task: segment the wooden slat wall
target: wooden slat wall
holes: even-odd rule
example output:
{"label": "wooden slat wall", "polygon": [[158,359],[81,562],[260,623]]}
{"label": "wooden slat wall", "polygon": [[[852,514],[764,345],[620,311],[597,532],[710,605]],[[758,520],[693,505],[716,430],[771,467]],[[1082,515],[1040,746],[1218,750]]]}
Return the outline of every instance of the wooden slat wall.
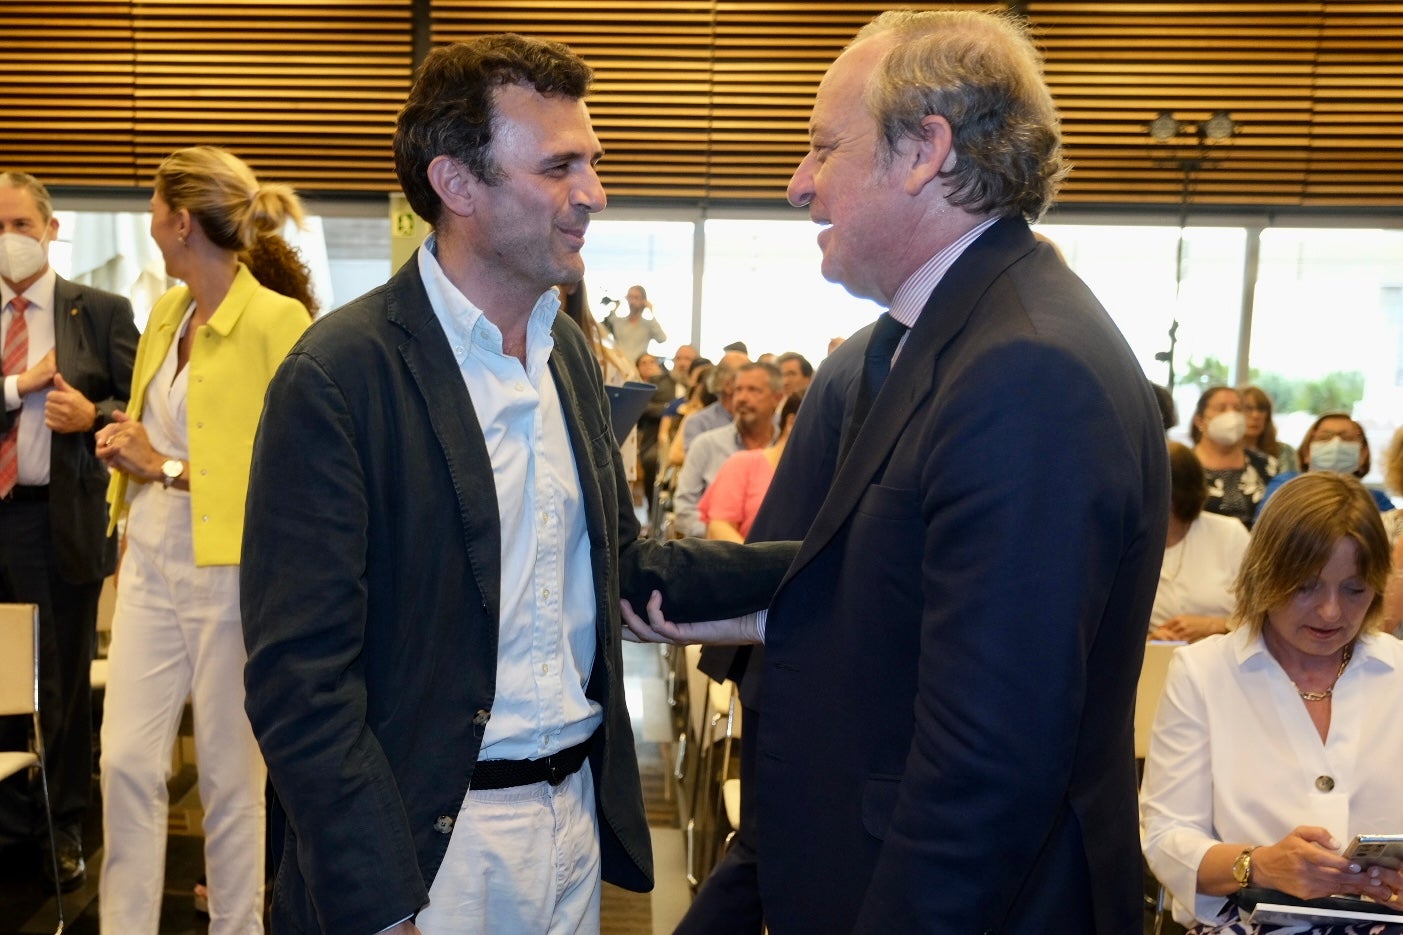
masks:
{"label": "wooden slat wall", "polygon": [[[1190,204],[1375,207],[1403,205],[1403,134],[1395,120],[1403,103],[1403,4],[1357,2],[1074,2],[1031,0],[1025,6],[1047,55],[1047,77],[1063,113],[1068,154],[1076,166],[1059,199],[1064,203],[1179,203],[1184,191],[1186,163],[1202,159],[1205,168],[1190,173]],[[1219,110],[1228,110],[1241,127],[1230,143],[1201,146],[1188,136],[1166,144],[1151,142],[1146,126],[1162,109],[1193,125]]]}
{"label": "wooden slat wall", "polygon": [[0,166],[28,171],[50,183],[101,186],[133,185],[133,81],[130,0],[43,0],[39,2],[7,2],[0,5],[0,35],[3,39],[0,66],[0,113],[4,113]]}
{"label": "wooden slat wall", "polygon": [[[859,27],[890,3],[820,0],[13,0],[0,5],[0,94],[9,130],[0,158],[58,185],[135,187],[148,184],[152,168],[170,149],[196,142],[220,142],[246,157],[264,174],[320,191],[392,191],[395,187],[388,145],[393,121],[411,80],[415,9],[428,11],[432,43],[442,43],[506,29],[565,41],[597,68],[591,110],[608,153],[602,172],[612,197],[776,204],[805,148],[809,107],[822,72]],[[1067,205],[1177,205],[1184,192],[1184,160],[1207,160],[1190,179],[1193,205],[1403,209],[1403,4],[1354,0],[1197,2],[1026,0],[1018,3],[904,4],[915,7],[1013,8],[1027,16],[1045,53],[1048,80],[1063,111],[1068,152],[1076,167],[1060,199]],[[1170,145],[1152,143],[1145,127],[1163,109],[1192,124],[1227,109],[1242,127],[1231,143],[1202,150],[1187,136]]]}
{"label": "wooden slat wall", "polygon": [[227,145],[263,175],[294,182],[304,189],[385,190],[396,188],[389,146],[395,116],[407,93],[413,65],[411,0],[219,0],[138,0],[134,3],[136,172],[140,182],[147,185],[158,163],[173,149],[201,143]]}

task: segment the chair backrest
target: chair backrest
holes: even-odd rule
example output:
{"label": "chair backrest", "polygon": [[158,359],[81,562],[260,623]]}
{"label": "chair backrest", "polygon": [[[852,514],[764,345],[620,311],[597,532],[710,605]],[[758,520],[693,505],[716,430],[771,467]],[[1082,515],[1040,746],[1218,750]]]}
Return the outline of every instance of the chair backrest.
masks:
{"label": "chair backrest", "polygon": [[0,715],[34,714],[37,703],[37,667],[38,607],[32,604],[0,604]]}
{"label": "chair backrest", "polygon": [[1135,757],[1143,760],[1147,755],[1150,738],[1159,702],[1164,687],[1171,656],[1184,642],[1150,641],[1146,646],[1142,671],[1138,683],[1134,723]]}

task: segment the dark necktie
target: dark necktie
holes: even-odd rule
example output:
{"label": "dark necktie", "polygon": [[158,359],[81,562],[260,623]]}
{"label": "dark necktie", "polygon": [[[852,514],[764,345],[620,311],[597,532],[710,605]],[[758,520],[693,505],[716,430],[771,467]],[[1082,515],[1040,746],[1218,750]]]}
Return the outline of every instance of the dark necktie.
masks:
{"label": "dark necktie", "polygon": [[[13,313],[11,322],[5,333],[3,344],[3,362],[0,367],[5,376],[21,373],[27,368],[28,345],[27,324],[24,316],[30,301],[17,294],[10,303]],[[8,496],[17,482],[17,439],[20,414],[18,410],[14,415],[10,429],[0,440],[0,498]]]}
{"label": "dark necktie", "polygon": [[893,356],[908,327],[895,319],[887,312],[880,316],[870,337],[866,351],[863,374],[852,418],[848,426],[842,451],[843,459],[846,455],[869,413],[872,405],[890,371]]}

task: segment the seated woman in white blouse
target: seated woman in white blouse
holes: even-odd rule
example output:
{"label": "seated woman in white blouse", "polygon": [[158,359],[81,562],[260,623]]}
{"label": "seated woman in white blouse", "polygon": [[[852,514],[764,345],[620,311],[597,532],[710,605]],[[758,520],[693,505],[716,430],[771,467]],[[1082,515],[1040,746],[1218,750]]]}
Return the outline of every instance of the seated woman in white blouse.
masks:
{"label": "seated woman in white blouse", "polygon": [[1309,899],[1335,894],[1364,895],[1397,907],[1403,879],[1397,870],[1359,867],[1339,854],[1353,834],[1403,832],[1403,751],[1396,712],[1403,710],[1403,642],[1379,634],[1381,593],[1389,571],[1389,549],[1378,511],[1366,489],[1352,476],[1313,472],[1284,487],[1261,512],[1237,581],[1236,629],[1177,650],[1172,661],[1154,725],[1142,789],[1142,837],[1147,863],[1173,896],[1173,916],[1194,933],[1255,932],[1239,920],[1233,895],[1249,884]]}
{"label": "seated woman in white blouse", "polygon": [[1192,448],[1170,441],[1171,505],[1166,546],[1150,622],[1151,639],[1195,641],[1212,634],[1225,633],[1235,602],[1233,588],[1250,535],[1240,520],[1204,511],[1208,490],[1205,472]]}

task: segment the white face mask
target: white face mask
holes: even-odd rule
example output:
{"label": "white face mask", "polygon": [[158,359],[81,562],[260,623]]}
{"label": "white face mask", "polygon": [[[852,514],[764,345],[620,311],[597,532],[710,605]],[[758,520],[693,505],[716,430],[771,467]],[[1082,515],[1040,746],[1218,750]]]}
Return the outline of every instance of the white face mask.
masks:
{"label": "white face mask", "polygon": [[1241,412],[1233,411],[1225,411],[1215,416],[1207,422],[1206,435],[1216,443],[1226,446],[1233,446],[1242,440],[1245,434],[1246,424],[1245,416]]}
{"label": "white face mask", "polygon": [[45,245],[39,241],[19,233],[9,232],[0,235],[0,277],[15,283],[20,282],[41,271],[47,265],[47,251]]}
{"label": "white face mask", "polygon": [[1313,471],[1327,471],[1345,474],[1354,474],[1360,466],[1362,454],[1362,443],[1337,437],[1327,441],[1311,443],[1309,451],[1309,469]]}

